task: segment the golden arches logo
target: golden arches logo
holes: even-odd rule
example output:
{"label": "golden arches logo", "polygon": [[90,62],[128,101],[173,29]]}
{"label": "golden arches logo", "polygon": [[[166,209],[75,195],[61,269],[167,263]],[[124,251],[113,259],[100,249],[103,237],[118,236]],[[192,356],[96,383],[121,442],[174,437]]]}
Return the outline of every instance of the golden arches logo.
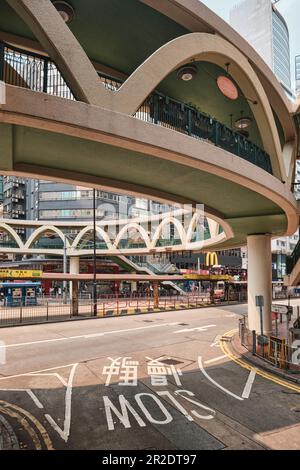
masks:
{"label": "golden arches logo", "polygon": [[216,253],[217,252],[209,252],[206,254],[206,258],[205,265],[207,266],[211,266],[218,265],[218,257]]}

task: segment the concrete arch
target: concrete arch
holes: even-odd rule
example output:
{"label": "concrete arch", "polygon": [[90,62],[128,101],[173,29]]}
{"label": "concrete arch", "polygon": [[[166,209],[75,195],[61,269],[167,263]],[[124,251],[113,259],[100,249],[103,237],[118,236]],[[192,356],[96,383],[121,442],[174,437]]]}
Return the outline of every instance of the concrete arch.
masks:
{"label": "concrete arch", "polygon": [[147,249],[148,248],[149,248],[151,244],[149,236],[146,230],[140,225],[136,223],[129,223],[122,228],[116,238],[114,245],[117,248],[123,236],[130,228],[134,228],[135,229],[139,232],[145,243]]}
{"label": "concrete arch", "polygon": [[198,60],[212,62],[224,68],[226,63],[230,62],[230,74],[239,85],[245,96],[251,99],[249,103],[256,120],[259,129],[263,129],[261,136],[265,149],[271,158],[274,175],[285,182],[287,177],[284,165],[279,137],[273,113],[266,94],[262,85],[254,70],[248,61],[238,49],[219,36],[205,33],[191,33],[175,39],[166,44],[155,52],[135,71],[115,94],[114,101],[114,110],[126,114],[133,115],[149,95],[167,75],[181,66],[189,62],[193,62]]}
{"label": "concrete arch", "polygon": [[195,213],[192,218],[189,225],[187,232],[187,236],[186,237],[187,243],[191,242],[191,239],[194,231],[199,220],[202,215],[200,213],[196,212]]}
{"label": "concrete arch", "polygon": [[[74,241],[71,247],[72,250],[76,250],[78,246],[78,245],[83,238],[85,234],[91,231],[93,231],[93,226],[87,226],[82,229],[78,234],[74,240]],[[96,233],[100,235],[102,237],[106,244],[108,249],[112,248],[112,244],[110,239],[106,232],[101,228],[97,226],[96,227]]]}
{"label": "concrete arch", "polygon": [[[45,233],[50,231],[57,234],[64,244],[65,238],[65,236],[63,232],[58,228],[53,225],[46,225],[40,227],[33,232],[27,241],[25,245],[26,250],[27,249],[31,248],[31,245],[40,238]],[[66,237],[66,243],[68,249],[71,245]]]}
{"label": "concrete arch", "polygon": [[17,244],[19,248],[23,248],[24,246],[24,245],[21,239],[15,230],[11,227],[5,223],[0,222],[0,231],[1,229],[4,231],[10,235],[11,235]]}
{"label": "concrete arch", "polygon": [[179,220],[172,217],[166,216],[162,221],[158,227],[156,231],[152,240],[151,245],[153,248],[157,246],[156,245],[162,233],[163,228],[167,225],[171,224],[171,223],[177,228],[181,241],[181,245],[185,245],[187,241],[187,237],[183,226]]}
{"label": "concrete arch", "polygon": [[6,0],[7,2],[25,22],[30,28],[51,58],[57,65],[68,84],[78,100],[91,104],[106,107],[110,102],[111,92],[100,85],[100,80],[94,67],[82,47],[58,13],[50,0]]}

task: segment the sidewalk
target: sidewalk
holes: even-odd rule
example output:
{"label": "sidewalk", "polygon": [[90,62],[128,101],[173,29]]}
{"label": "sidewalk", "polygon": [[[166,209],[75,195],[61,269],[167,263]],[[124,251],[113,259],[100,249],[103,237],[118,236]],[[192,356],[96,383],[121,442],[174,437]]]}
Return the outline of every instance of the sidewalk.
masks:
{"label": "sidewalk", "polygon": [[231,341],[227,342],[228,348],[232,354],[245,360],[245,361],[259,369],[261,369],[267,372],[282,378],[293,383],[300,384],[300,374],[296,375],[288,371],[279,369],[263,360],[258,356],[254,355],[241,345],[240,339],[238,333],[236,333],[231,337]]}

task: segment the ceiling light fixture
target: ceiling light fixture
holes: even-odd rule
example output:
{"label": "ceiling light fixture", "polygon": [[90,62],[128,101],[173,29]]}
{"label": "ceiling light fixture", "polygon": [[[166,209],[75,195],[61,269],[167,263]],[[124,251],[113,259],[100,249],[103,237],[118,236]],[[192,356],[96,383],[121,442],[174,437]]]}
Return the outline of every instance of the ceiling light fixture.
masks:
{"label": "ceiling light fixture", "polygon": [[73,8],[70,4],[65,1],[60,0],[57,0],[53,1],[53,4],[66,24],[73,20],[75,16],[75,12]]}
{"label": "ceiling light fixture", "polygon": [[197,72],[198,72],[197,67],[191,65],[187,65],[180,68],[177,73],[177,78],[182,80],[185,81],[190,81],[196,76]]}
{"label": "ceiling light fixture", "polygon": [[235,122],[235,127],[238,129],[242,130],[247,129],[251,126],[252,121],[251,118],[247,117],[243,117],[239,119]]}

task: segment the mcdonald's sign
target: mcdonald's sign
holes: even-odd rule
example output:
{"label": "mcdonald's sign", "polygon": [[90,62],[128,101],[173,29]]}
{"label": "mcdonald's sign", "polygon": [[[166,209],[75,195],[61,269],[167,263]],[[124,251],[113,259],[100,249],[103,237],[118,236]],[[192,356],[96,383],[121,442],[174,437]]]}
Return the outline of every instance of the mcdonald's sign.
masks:
{"label": "mcdonald's sign", "polygon": [[205,265],[208,266],[214,266],[219,264],[218,261],[218,257],[216,253],[214,252],[209,252],[206,254],[206,258]]}

